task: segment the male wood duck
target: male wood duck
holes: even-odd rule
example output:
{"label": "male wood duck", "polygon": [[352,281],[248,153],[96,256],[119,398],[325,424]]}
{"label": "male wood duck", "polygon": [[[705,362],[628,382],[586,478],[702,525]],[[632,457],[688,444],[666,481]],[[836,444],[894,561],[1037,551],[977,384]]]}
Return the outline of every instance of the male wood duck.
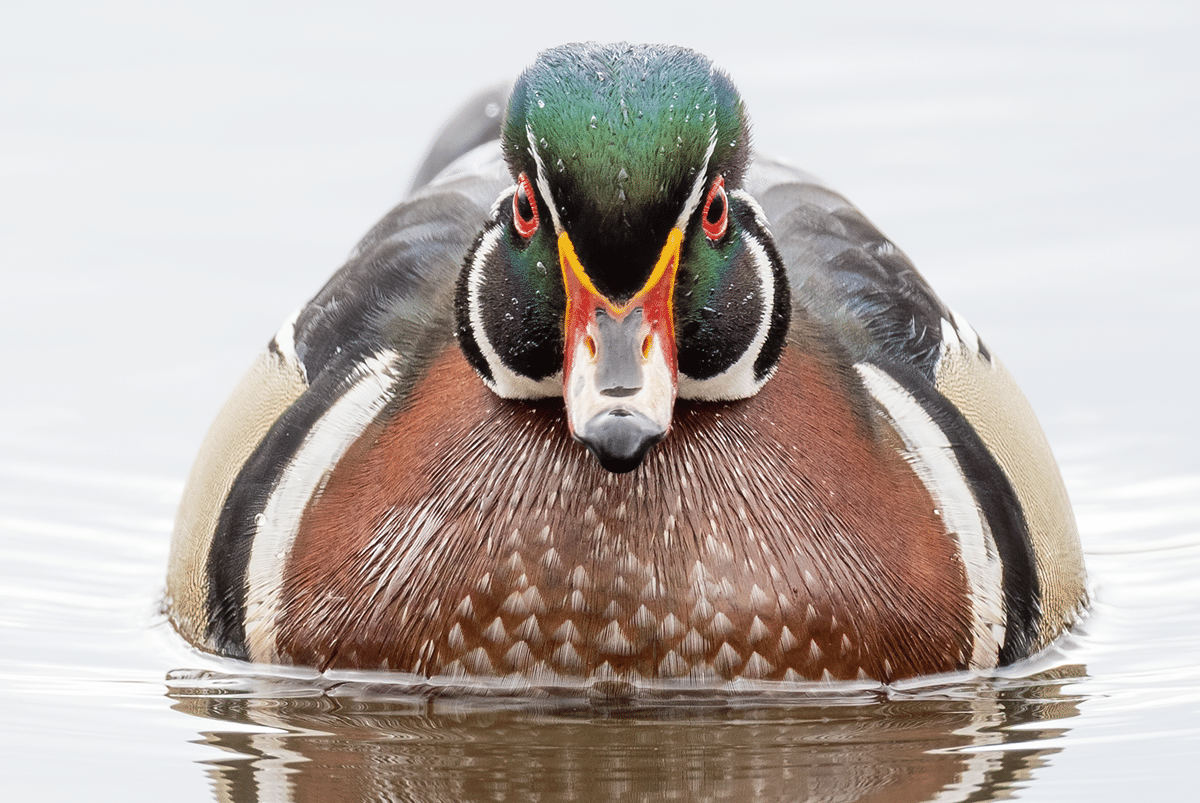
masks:
{"label": "male wood duck", "polygon": [[988,670],[1037,652],[1073,623],[1085,603],[1084,569],[1073,515],[1053,457],[1026,400],[973,329],[939,301],[905,256],[846,201],[805,173],[759,158],[753,167],[744,105],[729,78],[698,53],[676,47],[578,44],[547,51],[517,80],[501,119],[498,98],[486,98],[455,120],[422,174],[433,175],[374,228],[320,293],[278,332],[220,413],[193,469],[176,522],[167,592],[169,616],[183,637],[202,650],[255,662],[390,671],[443,680],[504,679],[546,684],[616,681],[701,686],[735,681],[895,680],[934,673]]}

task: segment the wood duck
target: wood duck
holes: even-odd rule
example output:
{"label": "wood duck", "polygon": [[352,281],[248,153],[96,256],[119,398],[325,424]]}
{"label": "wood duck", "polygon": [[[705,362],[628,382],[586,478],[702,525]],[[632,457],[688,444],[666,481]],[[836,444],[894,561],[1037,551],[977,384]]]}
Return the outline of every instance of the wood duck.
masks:
{"label": "wood duck", "polygon": [[807,174],[751,154],[747,113],[730,79],[696,52],[674,47],[577,44],[546,51],[519,77],[507,102],[488,95],[451,123],[409,197],[372,229],[329,283],[277,333],[218,416],[190,476],[176,523],[165,604],[177,631],[201,650],[256,662],[396,672],[451,681],[506,679],[538,684],[616,682],[700,686],[738,681],[896,680],[935,673],[988,670],[1038,652],[1076,620],[1086,601],[1083,563],[1073,515],[1050,449],[1024,397],[976,332],[939,300],[904,255],[843,198]]}

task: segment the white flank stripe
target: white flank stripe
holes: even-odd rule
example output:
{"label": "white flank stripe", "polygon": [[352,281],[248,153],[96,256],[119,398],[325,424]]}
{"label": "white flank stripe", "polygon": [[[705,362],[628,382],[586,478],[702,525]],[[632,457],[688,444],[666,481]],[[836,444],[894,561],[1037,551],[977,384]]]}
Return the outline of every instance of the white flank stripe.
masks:
{"label": "white flank stripe", "polygon": [[395,378],[390,365],[400,357],[392,349],[364,359],[356,368],[351,385],[315,423],[292,460],[283,471],[263,510],[259,515],[247,575],[245,634],[250,661],[279,664],[275,622],[279,609],[283,570],[291,550],[304,509],[348,449],[376,417],[392,396]]}
{"label": "white flank stripe", "polygon": [[907,449],[904,456],[925,485],[940,512],[948,533],[957,540],[968,583],[972,608],[974,644],[970,668],[978,670],[996,666],[1000,648],[1005,639],[1006,621],[1003,605],[1002,565],[989,528],[964,477],[947,437],[918,402],[890,376],[875,366],[858,362],[855,367],[869,392],[883,406]]}

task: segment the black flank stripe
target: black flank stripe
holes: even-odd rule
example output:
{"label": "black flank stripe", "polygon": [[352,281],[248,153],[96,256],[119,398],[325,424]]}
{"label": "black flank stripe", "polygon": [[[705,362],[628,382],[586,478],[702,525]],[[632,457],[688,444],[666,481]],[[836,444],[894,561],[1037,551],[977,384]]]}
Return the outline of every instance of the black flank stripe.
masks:
{"label": "black flank stripe", "polygon": [[240,470],[230,490],[219,518],[207,563],[209,585],[208,604],[208,637],[213,648],[218,654],[249,661],[245,630],[245,609],[248,567],[256,531],[255,516],[262,512],[281,475],[296,453],[308,433],[345,389],[342,383],[351,370],[349,364],[361,360],[361,353],[342,354],[342,365],[322,372],[313,385],[286,411],[278,418]]}
{"label": "black flank stripe", "polygon": [[992,531],[1002,563],[1002,579],[1007,626],[1005,641],[1000,650],[999,665],[1006,665],[1025,657],[1036,643],[1041,616],[1040,601],[1040,585],[1030,533],[1020,503],[1010,482],[969,422],[953,405],[933,388],[916,367],[889,365],[880,367],[896,379],[920,404],[947,436],[961,468]]}

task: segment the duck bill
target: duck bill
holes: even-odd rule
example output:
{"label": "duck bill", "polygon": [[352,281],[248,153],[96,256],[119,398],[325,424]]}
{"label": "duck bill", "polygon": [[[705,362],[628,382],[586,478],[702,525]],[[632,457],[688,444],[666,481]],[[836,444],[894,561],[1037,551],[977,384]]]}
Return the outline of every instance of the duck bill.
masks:
{"label": "duck bill", "polygon": [[673,294],[681,250],[682,232],[673,228],[646,284],[627,302],[618,306],[595,288],[579,261],[567,233],[559,236],[559,255],[567,297],[564,367],[564,398],[571,435],[589,449],[605,469],[619,474],[635,470],[651,447],[665,437],[670,428],[677,387],[677,359],[673,312]]}

